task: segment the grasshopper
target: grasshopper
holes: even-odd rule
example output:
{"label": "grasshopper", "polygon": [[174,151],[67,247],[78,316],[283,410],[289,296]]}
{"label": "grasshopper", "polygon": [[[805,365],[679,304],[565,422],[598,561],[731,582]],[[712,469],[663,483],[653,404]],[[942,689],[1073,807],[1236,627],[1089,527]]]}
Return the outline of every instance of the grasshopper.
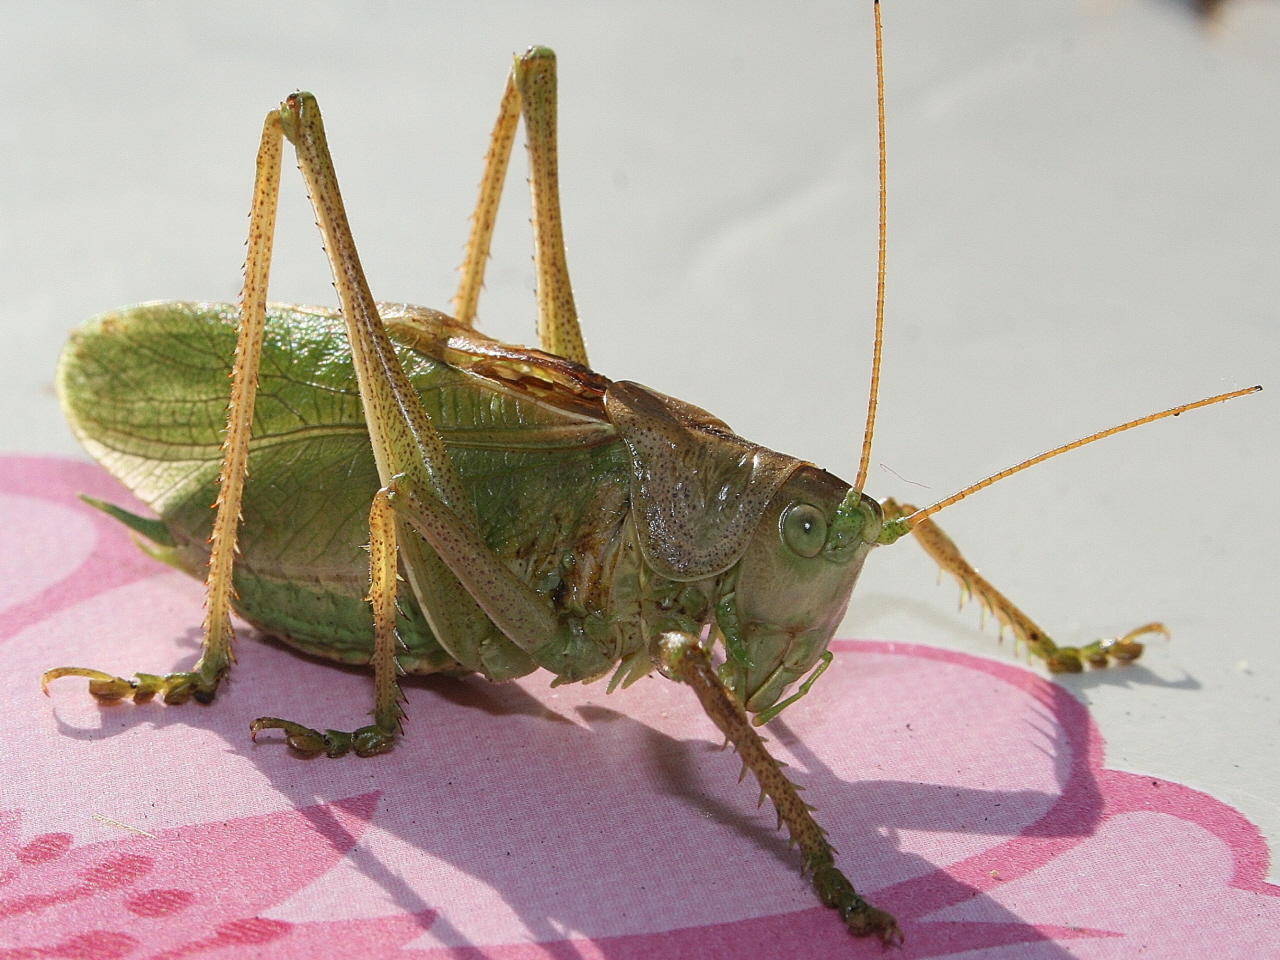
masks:
{"label": "grasshopper", "polygon": [[[259,152],[242,304],[151,303],[92,319],[73,336],[61,359],[57,384],[68,419],[86,449],[158,514],[153,519],[94,502],[148,540],[152,555],[208,583],[202,655],[191,671],[123,678],[79,666],[50,669],[42,681],[81,675],[99,699],[210,703],[233,661],[231,613],[306,653],[374,669],[373,723],[354,731],[317,731],[285,718],[261,717],[250,734],[278,729],[301,754],[372,756],[390,750],[403,725],[399,673],[477,673],[497,682],[548,669],[558,684],[609,679],[609,691],[655,672],[689,686],[785,822],[816,893],[856,935],[900,942],[896,920],[864,900],[839,868],[824,832],[755,731],[807,692],[833,657],[828,648],[870,550],[913,532],[933,557],[1055,672],[1133,661],[1156,624],[1082,648],[1060,647],[971,567],[929,517],[974,491],[1057,453],[1147,421],[1252,391],[1236,391],[1131,422],[1033,458],[923,510],[864,494],[875,409],[875,373],[861,466],[854,484],[748,441],[699,407],[590,370],[569,280],[558,200],[555,57],[547,48],[532,48],[516,60],[501,100],[453,313],[374,301],[350,231],[316,99],[296,92],[266,116]],[[537,274],[538,350],[498,342],[475,329],[477,305],[510,151],[522,117],[529,145]],[[267,304],[267,290],[284,140],[294,145],[339,294],[340,310]],[[883,318],[884,182],[875,371]]]}

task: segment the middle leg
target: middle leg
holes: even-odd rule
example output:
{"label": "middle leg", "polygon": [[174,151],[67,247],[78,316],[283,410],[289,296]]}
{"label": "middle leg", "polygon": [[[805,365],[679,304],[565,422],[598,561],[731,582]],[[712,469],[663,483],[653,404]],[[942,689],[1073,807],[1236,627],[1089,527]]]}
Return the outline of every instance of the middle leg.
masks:
{"label": "middle leg", "polygon": [[321,733],[298,723],[273,717],[258,718],[251,725],[251,738],[267,728],[284,730],[289,746],[303,754],[312,755],[322,752],[333,759],[353,750],[358,756],[366,757],[389,751],[402,728],[403,698],[398,681],[399,667],[395,658],[402,645],[396,630],[397,575],[398,557],[394,513],[389,502],[387,489],[382,489],[376,494],[369,512],[370,591],[367,598],[372,604],[374,619],[374,653],[372,661],[375,687],[374,723],[350,733],[331,729]]}

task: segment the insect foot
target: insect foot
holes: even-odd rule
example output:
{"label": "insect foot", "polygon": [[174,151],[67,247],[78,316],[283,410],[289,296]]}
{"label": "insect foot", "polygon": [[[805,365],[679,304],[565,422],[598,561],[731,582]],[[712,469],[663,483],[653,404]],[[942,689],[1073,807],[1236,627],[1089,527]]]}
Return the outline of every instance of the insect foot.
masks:
{"label": "insect foot", "polygon": [[375,725],[364,726],[351,733],[329,729],[322,733],[294,722],[265,716],[254,721],[250,728],[251,738],[256,741],[257,734],[266,729],[279,729],[284,731],[289,747],[306,756],[315,756],[322,753],[331,758],[339,758],[352,751],[359,757],[370,757],[390,751],[394,747],[395,734],[384,730]]}
{"label": "insect foot", "polygon": [[792,843],[799,846],[802,857],[802,873],[810,875],[815,890],[823,905],[838,910],[849,931],[856,936],[876,936],[887,946],[902,943],[902,934],[892,915],[869,905],[856,891],[851,882],[834,865],[835,852],[794,785],[783,774],[778,762],[770,755],[737,699],[722,679],[695,635],[670,631],[659,636],[657,648],[660,671],[669,678],[692,686],[707,714],[741,756],[745,770],[750,768],[761,788],[761,803],[767,795],[777,811],[779,828],[786,823]]}
{"label": "insect foot", "polygon": [[860,937],[876,936],[887,946],[899,946],[903,941],[903,936],[894,917],[887,912],[874,907],[858,894],[849,880],[832,863],[813,870],[813,886],[824,905],[837,910],[851,933]]}
{"label": "insect foot", "polygon": [[1172,635],[1162,623],[1154,622],[1137,628],[1120,637],[1101,639],[1080,648],[1060,647],[1056,652],[1059,658],[1065,655],[1075,657],[1076,664],[1062,669],[1055,666],[1055,657],[1046,661],[1051,672],[1080,672],[1083,662],[1094,668],[1105,668],[1113,662],[1120,665],[1127,665],[1138,659],[1144,651],[1144,645],[1134,638],[1147,634],[1162,634],[1167,640]]}
{"label": "insect foot", "polygon": [[208,683],[198,672],[185,672],[162,675],[137,673],[132,681],[90,668],[65,667],[48,670],[41,676],[42,691],[47,695],[50,682],[65,676],[81,676],[89,679],[89,692],[101,702],[114,702],[127,698],[138,704],[147,703],[159,695],[166,704],[175,705],[182,704],[193,698],[204,704],[210,704],[215,697],[217,682]]}

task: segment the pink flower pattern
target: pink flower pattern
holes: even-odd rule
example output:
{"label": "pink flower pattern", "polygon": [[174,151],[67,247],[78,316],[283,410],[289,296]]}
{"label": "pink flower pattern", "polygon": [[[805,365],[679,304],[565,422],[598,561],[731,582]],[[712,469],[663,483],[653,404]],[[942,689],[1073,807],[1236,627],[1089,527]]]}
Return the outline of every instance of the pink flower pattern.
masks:
{"label": "pink flower pattern", "polygon": [[173,960],[240,949],[252,956],[330,956],[373,955],[398,948],[431,924],[431,914],[388,917],[380,920],[297,923],[263,917],[260,913],[325,873],[354,846],[378,803],[376,792],[341,802],[162,831],[155,834],[76,846],[68,833],[47,832],[20,844],[21,815],[10,812],[0,817],[0,843],[3,847],[3,883],[0,887],[0,925],[6,944],[0,951],[3,960],[50,957],[103,960],[134,956]]}

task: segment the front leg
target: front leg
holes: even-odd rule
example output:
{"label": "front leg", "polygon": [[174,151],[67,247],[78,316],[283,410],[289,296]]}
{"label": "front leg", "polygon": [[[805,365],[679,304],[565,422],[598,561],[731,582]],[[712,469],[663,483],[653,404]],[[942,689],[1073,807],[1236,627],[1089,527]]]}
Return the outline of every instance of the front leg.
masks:
{"label": "front leg", "polygon": [[[962,603],[971,596],[976,597],[986,611],[995,616],[1002,629],[1008,628],[1031,655],[1042,659],[1049,670],[1055,673],[1076,673],[1082,671],[1085,663],[1094,668],[1105,668],[1112,662],[1130,664],[1141,656],[1145,646],[1135,639],[1145,634],[1158,633],[1169,636],[1168,630],[1160,623],[1146,624],[1120,637],[1099,640],[1083,647],[1059,646],[1033,621],[979,573],[961,554],[954,542],[931,520],[927,518],[916,523],[912,532],[922,547],[939,566],[957,580],[962,590]],[[886,521],[906,517],[919,509],[911,504],[899,504],[890,497],[882,505]]]}
{"label": "front leg", "polygon": [[839,911],[850,932],[858,936],[877,936],[885,945],[901,944],[902,934],[893,916],[868,904],[834,863],[835,852],[794,785],[786,778],[749,721],[745,711],[721,679],[697,638],[690,634],[674,632],[662,634],[658,642],[659,666],[664,675],[692,686],[707,714],[733,745],[747,768],[753,772],[761,789],[761,803],[767,795],[777,810],[779,825],[786,824],[792,841],[800,847],[803,873],[811,875],[813,886],[823,904]]}

